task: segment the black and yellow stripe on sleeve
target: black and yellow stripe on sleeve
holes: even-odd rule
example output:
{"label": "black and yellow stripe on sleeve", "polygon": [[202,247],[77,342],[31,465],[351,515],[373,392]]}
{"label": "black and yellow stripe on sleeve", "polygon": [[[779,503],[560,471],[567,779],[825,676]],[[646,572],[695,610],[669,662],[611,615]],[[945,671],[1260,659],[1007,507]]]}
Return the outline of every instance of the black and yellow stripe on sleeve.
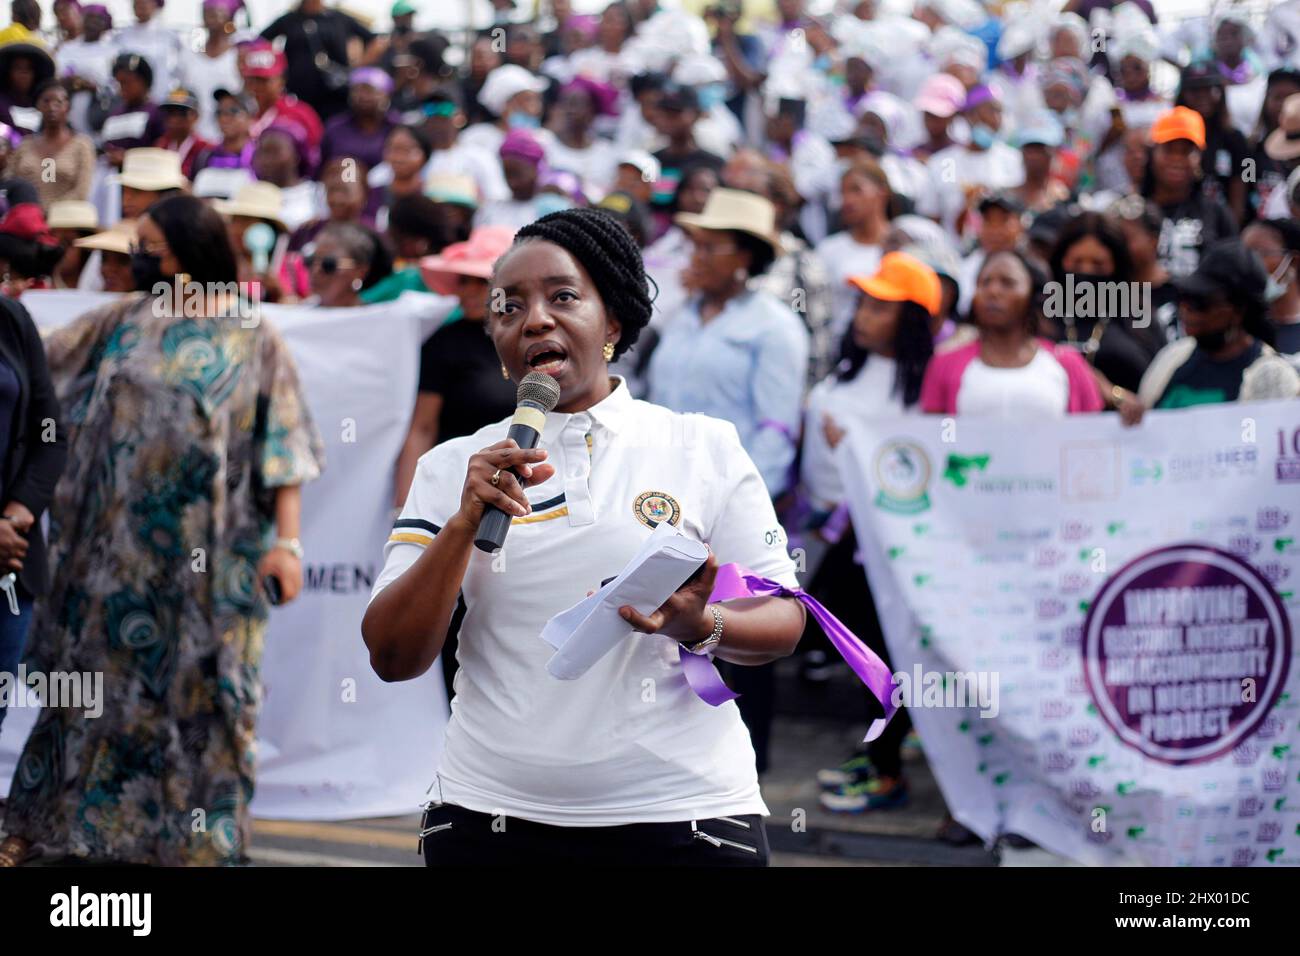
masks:
{"label": "black and yellow stripe on sleeve", "polygon": [[388,541],[394,543],[408,543],[426,547],[437,533],[441,530],[440,526],[426,520],[413,518],[404,518],[396,520]]}
{"label": "black and yellow stripe on sleeve", "polygon": [[[413,518],[403,518],[396,521],[388,541],[394,543],[407,543],[425,547],[432,541],[434,536],[441,530],[440,526],[426,520]],[[565,504],[565,497],[563,493],[555,497],[534,505],[530,515],[512,518],[512,524],[527,524],[551,520],[567,516],[568,510]]]}

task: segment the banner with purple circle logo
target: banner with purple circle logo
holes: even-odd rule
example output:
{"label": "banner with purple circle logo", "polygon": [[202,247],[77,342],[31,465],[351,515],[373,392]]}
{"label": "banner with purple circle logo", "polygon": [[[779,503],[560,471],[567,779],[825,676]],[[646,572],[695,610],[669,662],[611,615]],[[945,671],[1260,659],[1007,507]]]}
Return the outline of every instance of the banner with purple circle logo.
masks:
{"label": "banner with purple circle logo", "polygon": [[1285,685],[1292,651],[1290,623],[1282,601],[1272,586],[1256,569],[1228,552],[1204,544],[1190,543],[1157,548],[1130,561],[1106,582],[1091,605],[1084,622],[1083,659],[1085,682],[1099,714],[1120,740],[1152,759],[1175,765],[1209,761],[1233,749],[1259,729]]}

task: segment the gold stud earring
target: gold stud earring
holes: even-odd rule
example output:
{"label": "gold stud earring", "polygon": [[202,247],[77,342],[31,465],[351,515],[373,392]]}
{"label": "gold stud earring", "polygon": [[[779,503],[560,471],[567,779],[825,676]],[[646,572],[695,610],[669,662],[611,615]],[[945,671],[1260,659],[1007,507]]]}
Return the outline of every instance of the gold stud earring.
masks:
{"label": "gold stud earring", "polygon": [[603,348],[603,356],[605,361],[608,362],[612,361],[615,353],[615,345],[612,343],[606,342]]}
{"label": "gold stud earring", "polygon": [[501,365],[501,370],[503,379],[509,380],[510,376],[508,371],[503,362]]}

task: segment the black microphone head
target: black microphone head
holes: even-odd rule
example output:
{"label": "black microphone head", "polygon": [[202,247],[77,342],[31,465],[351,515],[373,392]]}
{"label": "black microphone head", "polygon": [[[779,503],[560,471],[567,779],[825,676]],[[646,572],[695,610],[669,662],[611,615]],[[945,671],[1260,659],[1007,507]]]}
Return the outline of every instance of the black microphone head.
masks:
{"label": "black microphone head", "polygon": [[517,392],[517,405],[529,404],[538,407],[544,412],[551,412],[559,402],[561,390],[557,380],[551,376],[541,372],[534,371],[527,374],[519,384]]}

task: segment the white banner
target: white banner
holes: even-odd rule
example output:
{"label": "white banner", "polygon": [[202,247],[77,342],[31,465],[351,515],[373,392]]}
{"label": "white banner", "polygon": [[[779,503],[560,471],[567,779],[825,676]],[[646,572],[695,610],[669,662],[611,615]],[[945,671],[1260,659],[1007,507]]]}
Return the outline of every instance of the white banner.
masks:
{"label": "white banner", "polygon": [[930,416],[889,421],[853,420],[838,458],[896,676],[952,814],[984,839],[1015,832],[1053,852],[1089,864],[1300,866],[1300,669],[1293,658],[1300,631],[1300,403],[1280,402],[1153,413],[1137,428],[1125,429],[1113,415],[1075,416],[1061,423],[1021,424]]}
{"label": "white banner", "polygon": [[[416,393],[420,344],[449,312],[455,300],[407,292],[398,302],[352,309],[263,306],[263,315],[279,327],[295,358],[311,411],[325,442],[326,467],[322,478],[303,487],[304,592],[294,603],[271,611],[262,669],[265,694],[259,726],[257,788],[251,810],[259,817],[328,820],[411,813],[423,799],[439,758],[447,715],[447,702],[439,664],[417,681],[386,685],[372,672],[359,629],[372,583],[382,566],[382,547],[391,529],[393,467],[405,436]],[[113,297],[106,295],[71,292],[27,292],[21,300],[41,327],[58,326]],[[16,758],[37,714],[34,708],[11,708],[0,736],[0,793],[7,792]]]}

